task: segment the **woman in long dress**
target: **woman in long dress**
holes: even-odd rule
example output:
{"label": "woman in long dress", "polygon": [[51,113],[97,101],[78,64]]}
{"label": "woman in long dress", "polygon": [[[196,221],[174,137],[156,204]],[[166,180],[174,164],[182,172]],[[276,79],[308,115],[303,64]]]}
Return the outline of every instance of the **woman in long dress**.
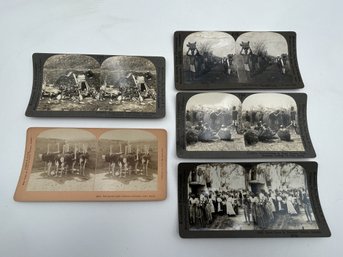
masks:
{"label": "woman in long dress", "polygon": [[314,221],[314,219],[312,219],[312,217],[311,213],[313,212],[312,209],[310,199],[307,193],[305,193],[307,192],[303,193],[303,199],[302,199],[305,211],[306,217],[307,217],[307,221],[310,222]]}
{"label": "woman in long dress", "polygon": [[235,216],[236,214],[234,210],[233,205],[234,200],[232,196],[233,195],[229,195],[226,200],[226,214],[229,216]]}
{"label": "woman in long dress", "polygon": [[193,193],[190,197],[189,202],[190,219],[190,224],[194,225],[196,221],[196,205],[197,201],[194,194]]}
{"label": "woman in long dress", "polygon": [[210,199],[206,199],[205,202],[205,208],[206,220],[207,224],[213,223],[212,222],[213,219],[212,214],[212,210],[210,201],[211,201]]}
{"label": "woman in long dress", "polygon": [[205,223],[204,225],[204,214],[203,207],[202,202],[201,204],[199,197],[198,199],[197,197],[195,202],[196,202],[195,206],[196,206],[195,210],[196,222],[196,226],[199,227],[204,227]]}
{"label": "woman in long dress", "polygon": [[250,198],[251,206],[251,210],[253,222],[255,224],[257,224],[257,203],[258,199],[252,192]]}
{"label": "woman in long dress", "polygon": [[288,195],[286,199],[288,200],[286,200],[287,202],[286,201],[287,206],[288,214],[292,215],[296,215],[297,213],[297,212],[294,207],[293,202],[293,197],[290,195]]}
{"label": "woman in long dress", "polygon": [[265,212],[265,205],[264,200],[257,197],[256,204],[256,216],[257,226],[262,229],[265,229],[267,226],[267,218]]}
{"label": "woman in long dress", "polygon": [[271,199],[269,198],[271,197],[267,197],[265,200],[265,209],[267,216],[269,224],[273,222],[274,220],[274,213],[272,212],[275,212],[275,207]]}
{"label": "woman in long dress", "polygon": [[271,204],[272,212],[275,213],[276,211],[275,200],[276,202],[276,195],[274,193],[270,192],[268,199],[269,200]]}
{"label": "woman in long dress", "polygon": [[243,198],[242,204],[244,212],[245,221],[250,225],[250,221],[251,209],[251,204],[250,199],[246,196],[248,195],[244,195]]}
{"label": "woman in long dress", "polygon": [[223,202],[222,204],[223,201],[221,197],[219,195],[217,198],[217,211],[218,215],[223,215],[223,208],[222,206]]}
{"label": "woman in long dress", "polygon": [[276,196],[277,206],[277,210],[281,213],[282,213],[286,210],[284,208],[283,201],[284,201],[281,194],[279,194]]}
{"label": "woman in long dress", "polygon": [[213,194],[210,194],[209,198],[209,202],[211,207],[211,210],[212,216],[214,212],[215,214],[215,209],[214,205],[215,197]]}

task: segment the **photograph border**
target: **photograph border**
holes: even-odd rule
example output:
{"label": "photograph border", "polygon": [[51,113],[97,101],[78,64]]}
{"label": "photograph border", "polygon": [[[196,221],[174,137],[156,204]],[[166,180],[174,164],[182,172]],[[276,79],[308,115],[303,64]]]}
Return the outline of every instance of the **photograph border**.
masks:
{"label": "photograph border", "polygon": [[37,111],[36,108],[39,103],[42,88],[43,78],[43,69],[45,61],[50,57],[56,55],[79,55],[72,53],[35,53],[32,55],[33,67],[33,84],[29,103],[26,110],[25,115],[29,117],[85,117],[108,118],[139,118],[143,119],[152,118],[163,118],[165,115],[165,64],[166,62],[164,57],[156,56],[140,56],[118,55],[106,55],[84,54],[79,54],[82,55],[92,57],[101,64],[105,59],[111,57],[121,56],[134,57],[139,57],[144,58],[150,61],[155,65],[157,74],[157,87],[156,108],[156,112],[120,112],[98,111],[97,112],[91,111]]}
{"label": "photograph border", "polygon": [[[294,99],[297,105],[298,115],[298,121],[299,129],[304,148],[304,151],[226,151],[187,151],[186,147],[185,128],[186,130],[185,122],[186,106],[189,99],[193,96],[200,93],[207,93],[205,92],[179,92],[176,97],[176,150],[178,158],[189,158],[202,159],[206,158],[217,159],[224,158],[222,159],[237,158],[235,159],[247,158],[311,158],[316,156],[316,154],[311,141],[307,123],[307,95],[304,93],[291,93],[275,92],[277,93],[288,95]],[[239,93],[225,92],[219,92],[222,93],[233,94],[239,98],[242,102],[247,97],[253,94],[262,93],[260,92]],[[267,92],[270,93],[275,93],[273,92]]]}
{"label": "photograph border", "polygon": [[[167,195],[167,131],[163,129],[131,128],[82,128],[44,127],[32,127],[27,129],[26,138],[26,142],[23,162],[21,171],[14,196],[14,200],[20,202],[52,202],[61,201],[66,202],[95,201],[99,202],[106,201],[154,201],[165,200]],[[41,133],[51,129],[82,129],[94,134],[97,141],[104,132],[112,130],[138,130],[150,132],[152,134],[157,138],[158,153],[157,184],[157,190],[153,191],[28,191],[26,190],[32,170],[35,152],[36,140]]]}
{"label": "photograph border", "polygon": [[[277,230],[233,231],[191,231],[189,228],[189,224],[188,220],[189,214],[187,206],[188,206],[188,200],[187,183],[190,170],[198,165],[210,163],[217,163],[215,162],[196,162],[192,163],[188,162],[186,163],[178,163],[178,204],[179,226],[179,235],[183,238],[254,238],[258,237],[262,238],[269,237],[330,237],[331,233],[326,221],[321,207],[318,193],[317,178],[317,172],[318,164],[315,162],[291,162],[301,166],[305,169],[307,178],[308,187],[313,213],[316,219],[317,224],[319,228],[318,230]],[[267,162],[220,162],[223,163],[245,165],[243,164],[254,165]],[[278,162],[282,164],[286,162]]]}
{"label": "photograph border", "polygon": [[235,83],[217,83],[199,82],[185,83],[183,73],[183,44],[186,37],[191,34],[197,32],[204,32],[202,31],[176,31],[174,34],[174,65],[175,87],[178,90],[218,90],[237,89],[241,90],[258,89],[296,89],[304,87],[298,64],[296,46],[296,33],[293,31],[209,31],[212,32],[222,32],[230,34],[235,40],[241,35],[248,32],[272,32],[280,34],[286,39],[288,46],[288,54],[293,80],[291,83],[260,83],[256,82],[244,83],[239,82]]}

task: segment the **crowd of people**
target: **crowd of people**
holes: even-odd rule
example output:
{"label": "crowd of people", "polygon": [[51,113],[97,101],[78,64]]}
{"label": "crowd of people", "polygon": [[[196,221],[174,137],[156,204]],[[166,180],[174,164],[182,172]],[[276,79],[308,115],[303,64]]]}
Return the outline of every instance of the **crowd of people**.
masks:
{"label": "crowd of people", "polygon": [[[246,145],[251,145],[255,144],[259,141],[264,142],[273,142],[274,139],[278,139],[284,141],[292,141],[291,135],[291,131],[297,134],[299,133],[297,126],[296,119],[296,112],[293,106],[290,110],[288,113],[284,110],[277,110],[269,113],[269,114],[261,111],[247,111],[243,114],[244,128],[244,139]],[[264,116],[267,114],[267,119],[264,120]]]}
{"label": "crowd of people", "polygon": [[[282,140],[291,141],[290,127],[297,133],[298,133],[296,118],[297,114],[295,108],[292,106],[289,111],[285,110],[276,110],[271,112],[267,112],[255,110],[249,111],[244,111],[241,117],[235,105],[231,109],[220,107],[213,110],[206,110],[202,109],[196,110],[186,110],[186,123],[187,121],[186,131],[187,139],[189,139],[189,143],[200,141],[205,142],[210,142],[220,140],[232,140],[233,133],[247,133],[247,144],[253,144],[259,141],[266,141],[274,139],[278,137]],[[250,140],[249,133],[251,134],[252,140]],[[196,138],[196,140],[192,140],[192,138]]]}
{"label": "crowd of people", "polygon": [[300,189],[278,190],[261,191],[257,193],[247,190],[229,190],[225,191],[211,190],[207,192],[203,190],[199,194],[189,193],[189,219],[190,225],[199,228],[203,228],[210,227],[217,217],[226,215],[232,217],[240,215],[244,215],[246,225],[254,225],[261,229],[266,229],[271,227],[275,222],[277,217],[281,215],[295,216],[301,214],[303,209],[307,219],[307,223],[315,221],[312,212],[309,196],[306,189]]}

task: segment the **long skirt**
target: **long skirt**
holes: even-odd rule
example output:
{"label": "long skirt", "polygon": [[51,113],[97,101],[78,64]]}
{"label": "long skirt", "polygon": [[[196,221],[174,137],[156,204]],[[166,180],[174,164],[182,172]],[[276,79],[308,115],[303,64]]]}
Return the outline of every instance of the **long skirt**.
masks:
{"label": "long skirt", "polygon": [[196,219],[196,207],[194,206],[190,206],[190,221],[193,225],[195,223]]}
{"label": "long skirt", "polygon": [[297,213],[291,201],[287,200],[287,209],[289,214],[293,215],[297,214]]}
{"label": "long skirt", "polygon": [[267,220],[270,224],[274,219],[273,208],[273,206],[275,211],[275,208],[272,202],[268,201],[267,200],[265,207],[265,211],[267,218]]}
{"label": "long skirt", "polygon": [[256,204],[253,204],[251,210],[253,222],[257,224],[257,208]]}
{"label": "long skirt", "polygon": [[207,223],[211,223],[212,221],[212,214],[211,205],[212,204],[208,203],[205,208],[206,219]]}
{"label": "long skirt", "polygon": [[258,227],[262,229],[266,228],[267,227],[267,223],[265,213],[264,207],[260,205],[257,205],[256,209],[257,223]]}
{"label": "long skirt", "polygon": [[270,198],[269,201],[271,204],[272,212],[275,212],[276,210],[276,209],[273,199]]}
{"label": "long skirt", "polygon": [[229,215],[236,215],[235,211],[234,210],[231,202],[226,202],[226,213]]}

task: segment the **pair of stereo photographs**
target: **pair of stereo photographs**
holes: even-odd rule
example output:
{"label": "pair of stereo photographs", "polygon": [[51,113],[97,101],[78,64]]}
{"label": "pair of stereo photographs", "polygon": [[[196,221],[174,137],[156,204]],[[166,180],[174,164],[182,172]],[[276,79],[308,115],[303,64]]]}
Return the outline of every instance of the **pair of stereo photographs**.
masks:
{"label": "pair of stereo photographs", "polygon": [[[296,52],[296,36],[294,32],[199,32],[183,31],[174,33],[174,57],[175,85],[178,90],[189,90],[193,92],[179,92],[176,97],[176,146],[178,158],[216,159],[289,159],[293,161],[229,162],[181,162],[178,167],[179,230],[181,237],[326,237],[331,235],[321,209],[317,188],[317,162],[294,161],[295,158],[307,158],[316,157],[308,131],[306,113],[306,93],[269,92],[264,89],[281,90],[304,88],[298,66]],[[28,128],[24,161],[15,196],[16,201],[119,201],[162,200],[166,198],[167,164],[167,133],[164,129],[78,128]],[[33,83],[32,92],[26,115],[32,117],[86,117],[121,118],[163,118],[165,114],[165,59],[161,57],[78,54],[57,54],[35,53],[33,57]],[[263,88],[263,92],[245,91]]]}

